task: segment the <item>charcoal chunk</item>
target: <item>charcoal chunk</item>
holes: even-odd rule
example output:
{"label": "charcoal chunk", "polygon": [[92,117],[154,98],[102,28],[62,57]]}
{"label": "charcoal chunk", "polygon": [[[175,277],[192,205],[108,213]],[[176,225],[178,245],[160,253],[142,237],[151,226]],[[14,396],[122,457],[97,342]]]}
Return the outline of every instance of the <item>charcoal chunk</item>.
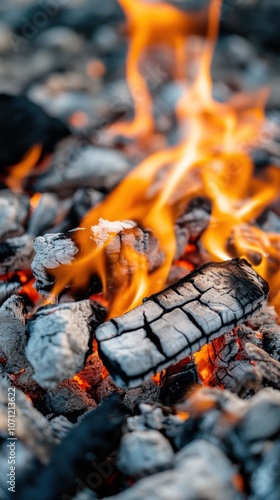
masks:
{"label": "charcoal chunk", "polygon": [[90,348],[90,342],[93,326],[97,323],[93,307],[88,299],[80,302],[61,304],[57,306],[46,307],[38,311],[29,322],[27,327],[29,338],[26,350],[27,358],[34,370],[34,378],[43,388],[54,388],[56,384],[73,376],[84,367],[85,359],[86,355]]}

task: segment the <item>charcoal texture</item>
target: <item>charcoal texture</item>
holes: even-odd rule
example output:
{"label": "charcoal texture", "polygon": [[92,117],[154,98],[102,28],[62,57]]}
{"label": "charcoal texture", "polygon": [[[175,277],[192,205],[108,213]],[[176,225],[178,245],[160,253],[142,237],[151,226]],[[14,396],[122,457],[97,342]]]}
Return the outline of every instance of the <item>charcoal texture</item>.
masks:
{"label": "charcoal texture", "polygon": [[4,241],[0,242],[0,274],[4,275],[4,274],[20,270],[29,270],[31,265],[32,260],[34,255],[33,244],[33,239],[30,235],[26,233],[26,234],[7,239]]}
{"label": "charcoal texture", "polygon": [[234,259],[223,263],[209,263],[191,273],[176,284],[149,298],[140,306],[124,315],[103,324],[96,331],[96,337],[99,343],[99,352],[106,366],[117,383],[122,386],[136,386],[151,375],[198,351],[203,345],[231,330],[238,324],[245,321],[261,308],[268,294],[268,285],[251,267],[244,259]]}
{"label": "charcoal texture", "polygon": [[124,410],[118,397],[114,396],[102,402],[98,408],[91,411],[83,418],[80,424],[73,429],[56,449],[49,464],[46,467],[39,470],[37,476],[30,478],[30,483],[18,487],[19,495],[17,500],[51,500],[63,498],[72,498],[79,485],[90,482],[90,474],[94,474],[95,470],[91,464],[107,456],[117,447],[122,434],[122,427],[125,421]]}
{"label": "charcoal texture", "polygon": [[101,188],[110,190],[126,175],[129,170],[130,166],[125,157],[120,152],[107,149],[94,147],[90,145],[70,151],[70,158],[66,156],[67,151],[61,150],[61,152],[54,157],[53,165],[36,183],[36,190],[41,191],[52,191],[71,190],[82,187],[92,187],[97,189]]}
{"label": "charcoal texture", "polygon": [[43,308],[35,314],[32,319],[28,324],[28,329],[29,339],[26,350],[27,357],[34,370],[34,378],[43,388],[53,388],[56,384],[73,376],[84,367],[86,353],[90,350],[90,340],[93,328],[97,323],[93,307],[88,300],[78,302]]}
{"label": "charcoal texture", "polygon": [[24,230],[24,226],[28,216],[29,210],[29,197],[23,194],[19,194],[15,193],[10,190],[2,190],[0,194],[0,241],[9,238],[23,234]]}
{"label": "charcoal texture", "polygon": [[[58,119],[50,116],[41,108],[36,104],[31,101],[24,95],[15,96],[6,94],[0,94],[0,103],[1,107],[0,120],[0,169],[2,170],[19,162],[30,148],[36,144],[41,144],[43,147],[43,153],[51,151],[57,141],[66,136],[70,133],[68,127]],[[13,140],[16,136],[17,140]]]}

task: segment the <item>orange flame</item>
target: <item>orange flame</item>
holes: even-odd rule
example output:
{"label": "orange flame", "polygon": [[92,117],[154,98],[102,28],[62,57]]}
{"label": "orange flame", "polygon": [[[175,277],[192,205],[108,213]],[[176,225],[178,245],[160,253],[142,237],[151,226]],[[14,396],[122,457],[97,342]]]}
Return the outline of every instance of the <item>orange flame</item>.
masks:
{"label": "orange flame", "polygon": [[[117,233],[110,233],[101,246],[93,245],[93,250],[89,252],[86,231],[78,231],[79,246],[86,249],[71,266],[63,266],[56,274],[57,281],[52,294],[57,294],[69,283],[84,286],[88,279],[89,269],[100,276],[106,296],[111,272],[115,288],[110,300],[110,316],[123,313],[140,303],[143,297],[156,292],[164,287],[175,253],[175,241],[174,224],[179,214],[193,196],[203,195],[211,199],[212,205],[211,221],[202,238],[203,244],[209,255],[209,259],[224,260],[236,255],[245,256],[265,278],[269,278],[276,301],[280,301],[280,296],[276,291],[280,278],[279,235],[263,233],[253,222],[263,210],[279,194],[280,171],[272,167],[266,169],[262,175],[255,175],[248,150],[258,139],[264,124],[264,107],[267,94],[267,89],[250,95],[238,94],[225,103],[218,103],[212,98],[211,65],[215,41],[218,35],[221,0],[211,2],[208,12],[209,25],[195,80],[185,91],[177,106],[177,114],[183,139],[176,146],[154,153],[137,166],[108,197],[88,214],[82,222],[82,227],[89,228],[97,225],[102,218],[110,221],[130,219],[136,222],[140,227],[151,230],[157,237],[166,260],[160,268],[150,272],[143,256],[134,249],[127,247],[114,268],[109,269],[104,258],[106,247]],[[139,33],[140,25],[143,38],[147,31],[144,47],[160,39],[156,29],[160,29],[161,38],[174,49],[174,26],[178,24],[180,44],[190,29],[190,17],[163,3],[149,6],[150,14],[141,25],[140,19],[147,6],[140,0],[121,0],[129,21],[132,47],[128,59],[128,66],[134,64],[133,85],[139,81],[138,60],[144,45]],[[140,121],[145,130],[151,131],[152,112],[149,95],[144,95],[150,105],[136,111],[135,118],[136,130]],[[123,281],[123,261],[133,270],[133,275]],[[132,85],[131,72],[128,83]]]}
{"label": "orange flame", "polygon": [[9,170],[9,176],[5,180],[6,185],[11,189],[18,192],[22,192],[22,182],[28,175],[31,171],[34,166],[36,166],[40,158],[42,151],[42,146],[38,144],[31,147],[24,157],[22,161],[17,164],[10,167]]}
{"label": "orange flame", "polygon": [[[144,0],[118,0],[126,15],[130,38],[127,62],[127,81],[134,103],[135,114],[133,122],[114,125],[111,129],[114,133],[119,133],[128,136],[148,136],[154,131],[153,112],[153,104],[148,85],[145,78],[142,74],[140,68],[142,56],[153,47],[160,45],[171,48],[174,54],[173,71],[174,77],[182,82],[185,78],[186,56],[185,42],[188,34],[200,31],[205,19],[205,9],[188,14],[171,5],[161,1],[155,5]],[[155,79],[163,78],[158,75],[154,75]]]}

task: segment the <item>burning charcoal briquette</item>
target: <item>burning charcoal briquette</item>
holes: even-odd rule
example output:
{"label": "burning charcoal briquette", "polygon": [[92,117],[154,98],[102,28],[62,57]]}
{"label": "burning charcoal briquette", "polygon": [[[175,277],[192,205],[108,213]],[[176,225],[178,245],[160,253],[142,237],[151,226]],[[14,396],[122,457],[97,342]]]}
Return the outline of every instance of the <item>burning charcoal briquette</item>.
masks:
{"label": "burning charcoal briquette", "polygon": [[123,436],[120,446],[117,462],[117,466],[122,473],[133,478],[138,478],[171,468],[174,458],[174,452],[168,440],[159,432],[155,430],[145,430],[143,431],[134,431]]}
{"label": "burning charcoal briquette", "polygon": [[94,326],[97,324],[94,308],[88,299],[73,303],[67,303],[43,308],[37,312],[29,322],[27,327],[29,336],[26,352],[27,358],[34,370],[34,378],[43,388],[54,388],[56,384],[73,376],[84,367],[85,357],[90,348],[90,342]]}
{"label": "burning charcoal briquette", "polygon": [[0,241],[17,236],[23,235],[24,230],[24,226],[26,222],[28,216],[29,210],[29,199],[27,195],[21,194],[17,194],[10,190],[1,190],[0,195]]}
{"label": "burning charcoal briquette", "polygon": [[269,354],[262,349],[249,342],[244,347],[245,351],[249,358],[254,364],[260,372],[265,382],[270,386],[276,389],[280,390],[280,362],[271,358]]}
{"label": "burning charcoal briquette", "polygon": [[268,285],[252,268],[244,259],[234,259],[223,263],[209,263],[194,271],[174,285],[144,301],[143,305],[98,327],[96,331],[96,337],[99,343],[99,351],[103,361],[111,375],[120,386],[130,387],[139,385],[151,375],[198,351],[202,346],[245,321],[261,308],[268,295]]}
{"label": "burning charcoal briquette", "polygon": [[11,272],[18,271],[29,270],[34,256],[33,241],[33,237],[26,233],[24,235],[11,238],[7,239],[4,241],[0,242],[0,274],[4,275]]}
{"label": "burning charcoal briquette", "polygon": [[0,357],[4,362],[4,369],[6,373],[15,377],[16,385],[30,389],[31,389],[36,385],[32,379],[33,370],[27,360],[25,352],[27,337],[25,330],[26,320],[26,314],[24,301],[22,297],[13,295],[5,301],[3,305],[0,308],[0,322],[1,326],[0,331]]}
{"label": "burning charcoal briquette", "polygon": [[76,188],[87,187],[91,187],[97,189],[105,189],[109,191],[128,173],[130,166],[124,155],[117,151],[104,148],[94,147],[90,145],[76,148],[68,153],[68,159],[62,149],[57,156],[54,156],[52,167],[37,180],[34,188],[38,191],[51,191],[60,192],[61,190],[70,191]]}

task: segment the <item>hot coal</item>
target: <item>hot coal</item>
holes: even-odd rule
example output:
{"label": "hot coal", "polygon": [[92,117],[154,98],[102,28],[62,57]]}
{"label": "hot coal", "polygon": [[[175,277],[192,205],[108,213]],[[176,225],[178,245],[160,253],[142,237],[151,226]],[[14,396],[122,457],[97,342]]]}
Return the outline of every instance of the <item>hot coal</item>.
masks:
{"label": "hot coal", "polygon": [[190,358],[186,358],[188,359],[183,360],[177,364],[167,368],[161,380],[161,394],[160,392],[161,399],[165,404],[172,405],[176,403],[188,394],[189,391],[192,391],[193,387],[198,385],[200,382],[195,362]]}
{"label": "hot coal", "polygon": [[63,202],[56,194],[52,193],[43,193],[40,198],[39,202],[31,216],[28,222],[27,232],[35,237],[39,236],[45,233],[56,224],[64,217],[67,215],[67,202]]}
{"label": "hot coal", "polygon": [[6,239],[21,235],[24,233],[25,227],[29,212],[29,199],[28,195],[15,193],[10,190],[0,190],[0,241],[6,240]]}
{"label": "hot coal", "polygon": [[75,380],[67,380],[56,385],[56,387],[48,391],[43,401],[49,412],[57,416],[61,415],[66,416],[71,420],[75,419],[82,414],[96,406],[95,402],[79,385]]}
{"label": "hot coal", "polygon": [[156,430],[143,430],[145,431],[136,430],[136,431],[128,433],[122,438],[119,450],[117,465],[120,471],[125,475],[136,479],[168,469],[172,467],[174,458],[174,453],[172,447],[169,442],[161,433]]}
{"label": "hot coal", "polygon": [[252,343],[248,342],[244,347],[245,351],[249,358],[254,364],[259,371],[264,381],[270,386],[276,389],[280,389],[280,362],[271,358],[269,354],[262,349]]}
{"label": "hot coal", "polygon": [[[132,221],[116,221],[112,222],[100,219],[98,225],[92,226],[90,230],[81,229],[77,229],[64,234],[47,234],[35,239],[34,246],[36,252],[35,257],[32,263],[32,270],[36,278],[36,287],[39,292],[45,295],[50,291],[54,283],[54,279],[51,276],[52,270],[59,268],[62,264],[70,264],[83,255],[88,255],[95,249],[104,246],[104,253],[108,270],[108,274],[110,278],[108,284],[108,294],[116,294],[117,290],[125,281],[129,281],[131,275],[135,270],[135,266],[134,262],[128,262],[126,255],[126,250],[132,249],[141,255],[145,255],[147,259],[148,267],[150,273],[164,263],[164,256],[160,248],[158,240],[152,232],[148,230],[143,230]],[[81,245],[79,241],[79,231],[83,231],[84,241]],[[114,266],[117,261],[122,272],[117,273]],[[88,283],[93,277],[89,268],[88,269]]]}
{"label": "hot coal", "polygon": [[78,252],[78,248],[71,237],[72,233],[68,235],[61,234],[57,234],[46,234],[35,239],[34,243],[35,255],[31,267],[36,280],[35,284],[38,291],[43,294],[50,291],[54,283],[54,279],[50,277],[50,273],[46,271],[57,268],[61,265],[65,264],[69,264],[74,260],[75,256]]}
{"label": "hot coal", "polygon": [[28,323],[27,329],[29,337],[26,349],[26,354],[27,358],[34,370],[34,378],[43,388],[54,388],[58,382],[60,382],[73,376],[84,367],[86,354],[91,351],[91,345],[93,329],[98,323],[94,307],[87,299],[83,301],[63,304],[55,306],[45,307],[38,311]]}
{"label": "hot coal", "polygon": [[[49,422],[40,412],[35,409],[24,393],[17,389],[11,391],[15,398],[17,411],[16,417],[17,421],[16,428],[16,436],[26,450],[30,452],[28,456],[29,460],[35,457],[41,462],[46,464],[50,457],[50,455],[55,443],[54,435]],[[7,429],[8,401],[8,387],[11,387],[11,383],[0,378],[0,431],[1,437],[5,439],[4,445],[6,449]],[[1,471],[6,469],[7,463],[7,456],[5,453],[5,462],[1,463]]]}
{"label": "hot coal", "polygon": [[16,293],[22,286],[19,280],[14,279],[16,280],[10,280],[8,281],[4,280],[0,280],[0,305],[2,305],[4,301],[12,295]]}
{"label": "hot coal", "polygon": [[18,488],[19,493],[18,500],[38,500],[38,496],[42,500],[52,500],[65,497],[72,498],[76,491],[80,489],[80,484],[86,485],[94,471],[92,464],[96,463],[100,460],[106,458],[111,452],[117,448],[122,434],[122,429],[125,422],[124,414],[124,410],[118,397],[115,396],[103,401],[99,407],[87,413],[78,426],[71,431],[56,449],[49,463],[46,467],[39,470],[36,477],[32,477],[29,484],[24,484]]}
{"label": "hot coal", "polygon": [[5,169],[20,162],[29,149],[36,144],[42,145],[42,154],[52,151],[55,143],[70,133],[68,127],[63,122],[56,118],[49,116],[43,109],[23,95],[16,95],[0,94],[0,106],[1,110],[0,115],[0,170]]}
{"label": "hot coal", "polygon": [[125,491],[114,497],[114,500],[141,500],[144,498],[151,500],[162,500],[163,498],[191,500],[197,499],[218,500],[233,500],[237,498],[237,492],[233,486],[235,471],[230,461],[221,449],[209,442],[201,440],[197,440],[185,447],[178,455],[176,462],[175,468],[149,477],[138,481],[132,488]]}
{"label": "hot coal", "polygon": [[245,321],[262,307],[268,293],[268,285],[251,267],[245,260],[235,259],[220,264],[210,263],[203,266],[172,286],[146,300],[141,306],[100,326],[96,331],[96,337],[99,343],[99,352],[110,373],[119,385],[125,387],[136,386],[151,375],[198,351],[203,345],[229,331],[238,324]]}
{"label": "hot coal", "polygon": [[11,238],[7,239],[4,241],[0,242],[0,274],[4,275],[11,272],[18,271],[30,270],[31,263],[33,259],[34,255],[33,242],[33,237],[26,233],[24,235]]}
{"label": "hot coal", "polygon": [[35,189],[38,191],[52,191],[59,192],[67,190],[71,192],[71,190],[83,187],[91,187],[97,189],[111,190],[129,171],[130,165],[123,154],[117,151],[104,148],[100,148],[89,145],[72,150],[62,149],[54,156],[52,167],[35,182]]}
{"label": "hot coal", "polygon": [[33,370],[27,360],[25,352],[27,337],[25,329],[26,327],[26,310],[23,298],[19,296],[13,295],[5,301],[3,305],[0,308],[0,322],[1,326],[0,335],[0,357],[4,366],[4,370],[11,378],[17,386],[32,390],[36,385],[32,379]]}

